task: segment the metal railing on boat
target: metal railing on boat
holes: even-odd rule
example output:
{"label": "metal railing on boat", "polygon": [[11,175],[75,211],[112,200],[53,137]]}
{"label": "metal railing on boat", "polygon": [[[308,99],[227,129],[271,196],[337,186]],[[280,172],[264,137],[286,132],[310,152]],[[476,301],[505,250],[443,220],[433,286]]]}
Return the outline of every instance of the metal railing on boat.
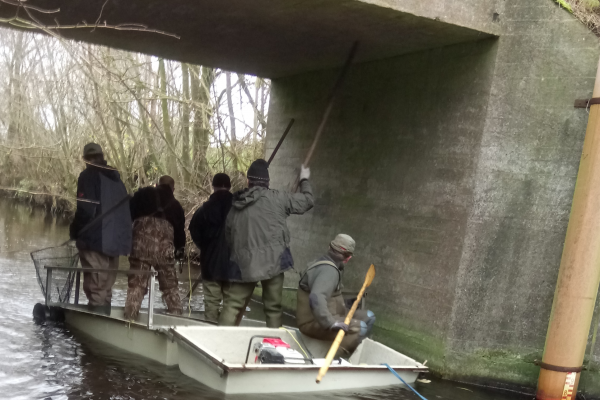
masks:
{"label": "metal railing on boat", "polygon": [[[74,272],[76,271],[76,279],[74,304],[78,306],[80,288],[81,272],[88,273],[111,273],[129,275],[150,275],[150,283],[148,286],[148,317],[147,328],[152,328],[153,323],[154,301],[155,293],[154,289],[156,280],[157,273],[152,267],[150,271],[130,270],[109,269],[93,268],[75,268],[69,267],[43,266],[47,270],[46,277],[46,287],[49,288],[52,281],[52,271],[55,270]],[[51,291],[46,289],[45,305],[49,306],[51,302]]]}

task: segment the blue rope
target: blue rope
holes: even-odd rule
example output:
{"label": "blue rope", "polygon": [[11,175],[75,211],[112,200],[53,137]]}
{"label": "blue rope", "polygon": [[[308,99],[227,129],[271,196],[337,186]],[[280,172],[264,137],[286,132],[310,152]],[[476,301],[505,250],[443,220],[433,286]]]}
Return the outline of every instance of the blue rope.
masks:
{"label": "blue rope", "polygon": [[428,400],[425,398],[420,394],[412,387],[406,383],[396,371],[389,365],[385,363],[381,364],[384,365],[389,369],[390,373],[391,372],[399,379],[401,380],[404,385],[405,385],[411,390],[418,396],[423,400]]}

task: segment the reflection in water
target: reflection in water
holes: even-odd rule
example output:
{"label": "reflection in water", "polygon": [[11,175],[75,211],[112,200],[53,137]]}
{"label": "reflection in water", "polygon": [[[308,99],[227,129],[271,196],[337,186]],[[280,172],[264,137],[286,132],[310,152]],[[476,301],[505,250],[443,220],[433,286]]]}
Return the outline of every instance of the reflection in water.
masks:
{"label": "reflection in water", "polygon": [[[5,200],[0,200],[0,349],[0,396],[4,399],[71,399],[137,399],[208,400],[225,398],[222,394],[214,392],[180,373],[177,367],[167,367],[124,352],[72,332],[61,324],[49,323],[38,325],[33,322],[31,314],[34,303],[43,302],[29,253],[34,250],[59,244],[68,239],[68,221],[46,215],[42,210],[34,209]],[[372,399],[407,400],[418,399],[415,395],[400,387],[356,393],[325,393],[293,395],[227,396],[238,400],[321,399],[326,400],[343,399],[367,400]],[[503,400],[525,398],[515,395],[500,394],[450,382],[436,381],[428,385],[417,384],[417,388],[427,399],[464,400]],[[119,276],[114,289],[113,302],[124,306],[127,284],[125,276]],[[189,276],[194,279],[199,272],[193,270],[188,274],[186,267],[180,281],[181,293],[186,294],[189,287]],[[201,295],[194,295],[192,309],[200,309],[202,302]],[[121,268],[127,268],[127,261],[122,257]],[[162,306],[159,295],[155,306]],[[80,298],[85,302],[85,296],[81,293]]]}

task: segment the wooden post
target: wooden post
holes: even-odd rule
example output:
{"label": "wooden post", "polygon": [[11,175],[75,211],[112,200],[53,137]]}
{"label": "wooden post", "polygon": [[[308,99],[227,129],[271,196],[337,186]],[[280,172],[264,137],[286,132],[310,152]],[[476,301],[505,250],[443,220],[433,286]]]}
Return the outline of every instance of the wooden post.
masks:
{"label": "wooden post", "polygon": [[[578,384],[600,280],[600,105],[595,104],[590,106],[588,123],[562,256],[552,309],[538,384],[536,400],[560,400],[564,398],[575,399]],[[592,97],[600,97],[600,61]],[[563,397],[564,390],[573,392],[572,397]]]}

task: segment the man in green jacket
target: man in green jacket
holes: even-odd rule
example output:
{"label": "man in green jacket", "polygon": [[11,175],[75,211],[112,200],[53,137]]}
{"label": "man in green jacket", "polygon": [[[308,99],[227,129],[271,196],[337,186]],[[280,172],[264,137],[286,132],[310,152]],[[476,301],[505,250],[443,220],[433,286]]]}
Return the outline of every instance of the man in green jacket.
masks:
{"label": "man in green jacket", "polygon": [[284,272],[294,266],[290,248],[290,235],[286,222],[287,217],[293,214],[303,214],[314,206],[312,190],[308,180],[310,173],[309,169],[302,166],[300,174],[300,193],[289,193],[269,189],[269,180],[268,163],[260,158],[252,163],[247,174],[248,188],[234,194],[233,204],[226,221],[226,237],[230,250],[231,269],[230,282],[223,287],[223,309],[219,318],[219,325],[233,326],[241,317],[257,283],[261,281],[263,302],[267,326],[276,328],[281,326],[282,308],[281,304],[284,276]]}
{"label": "man in green jacket", "polygon": [[316,261],[310,263],[307,269],[301,277],[297,297],[297,306],[296,319],[300,332],[312,338],[329,341],[333,341],[340,329],[347,333],[341,343],[338,356],[348,356],[353,352],[363,339],[369,335],[375,321],[375,316],[371,311],[361,310],[356,311],[349,325],[345,324],[345,318],[348,312],[342,294],[342,273],[347,262],[352,258],[355,247],[355,242],[349,235],[339,234],[330,244],[328,252]]}

